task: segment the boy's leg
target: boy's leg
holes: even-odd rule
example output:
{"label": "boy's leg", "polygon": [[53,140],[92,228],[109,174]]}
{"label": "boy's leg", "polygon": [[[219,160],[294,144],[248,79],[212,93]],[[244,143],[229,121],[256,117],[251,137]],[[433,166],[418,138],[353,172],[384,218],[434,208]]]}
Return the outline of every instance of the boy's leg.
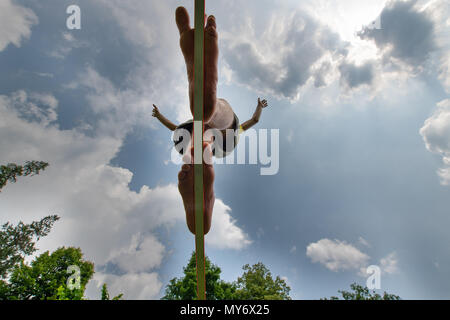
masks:
{"label": "boy's leg", "polygon": [[184,7],[178,7],[176,10],[176,21],[177,25],[180,35],[180,47],[182,51],[185,61],[186,65],[189,84],[193,83],[194,71],[193,67],[194,65],[194,30],[190,26],[190,20],[189,15],[187,11]]}
{"label": "boy's leg", "polygon": [[[186,220],[189,230],[195,235],[195,214],[194,191],[194,166],[192,162],[183,165],[181,170],[178,175],[179,182],[178,185],[179,191],[182,197],[186,215]],[[204,197],[204,234],[208,233],[211,227],[212,216],[215,199],[213,184],[214,182],[214,169],[210,161],[212,157],[211,145],[207,143],[203,144],[205,155],[208,159],[203,165],[204,194],[203,199]],[[191,154],[191,161],[193,158],[193,154]]]}
{"label": "boy's leg", "polygon": [[[217,103],[217,92],[218,72],[217,68],[219,52],[218,45],[218,36],[216,28],[215,16],[209,16],[205,27],[204,50],[205,57],[204,74],[204,122],[213,128],[222,129],[228,128],[234,122],[234,115],[232,109]],[[189,88],[190,108],[193,115],[194,107],[193,103],[194,99],[194,30],[190,26],[190,19],[187,10],[183,7],[178,7],[176,11],[176,21],[180,34],[180,46],[185,59],[189,84]]]}
{"label": "boy's leg", "polygon": [[211,15],[207,19],[204,37],[204,52],[205,56],[204,69],[204,121],[207,122],[211,119],[215,111],[217,99],[218,65],[218,58],[219,54],[218,43],[218,34],[217,34],[215,17]]}
{"label": "boy's leg", "polygon": [[204,120],[210,128],[215,128],[220,130],[228,128],[231,126],[234,120],[234,113],[228,103],[222,103],[222,99],[217,99],[218,67],[219,48],[218,47],[218,35],[217,31],[216,20],[214,16],[210,15],[207,19],[207,23],[205,29],[205,39],[204,43],[205,57],[205,68],[204,72],[205,86],[204,99],[205,109]]}
{"label": "boy's leg", "polygon": [[[176,21],[180,34],[180,46],[185,60],[189,85],[189,96],[191,113],[194,114],[194,64],[195,42],[195,30],[190,27],[190,19],[187,10],[183,7],[178,7],[176,10]],[[206,33],[205,35],[205,45],[204,88],[204,107],[203,118],[206,123],[209,120],[215,108],[215,100],[211,97],[215,97],[216,91],[217,80],[210,83],[211,77],[206,74],[208,54],[211,50],[206,51]]]}

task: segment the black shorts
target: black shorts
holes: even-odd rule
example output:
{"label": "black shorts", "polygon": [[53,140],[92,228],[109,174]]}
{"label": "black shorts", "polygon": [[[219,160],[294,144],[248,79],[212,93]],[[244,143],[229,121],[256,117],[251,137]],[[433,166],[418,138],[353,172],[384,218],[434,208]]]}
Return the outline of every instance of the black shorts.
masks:
{"label": "black shorts", "polygon": [[[239,139],[239,131],[240,125],[238,117],[234,114],[235,119],[231,127],[227,130],[222,130],[214,129],[217,133],[215,134],[222,136],[222,143],[220,143],[214,139],[212,150],[213,155],[218,158],[222,158],[225,157],[233,151],[237,144]],[[190,120],[181,124],[175,129],[173,141],[175,145],[175,148],[182,156],[184,153],[190,145],[193,129],[193,120]],[[183,129],[189,131],[189,141],[183,141],[183,137],[181,133],[176,131]],[[231,141],[229,140],[232,139],[232,141],[227,148],[227,141]]]}

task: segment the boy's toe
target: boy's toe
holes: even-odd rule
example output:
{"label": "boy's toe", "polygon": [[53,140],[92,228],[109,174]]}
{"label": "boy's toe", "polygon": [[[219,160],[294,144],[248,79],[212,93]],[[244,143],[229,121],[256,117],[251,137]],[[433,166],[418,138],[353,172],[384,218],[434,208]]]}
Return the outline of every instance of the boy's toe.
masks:
{"label": "boy's toe", "polygon": [[190,30],[190,20],[188,12],[184,7],[181,6],[176,9],[176,14],[175,12],[177,26],[179,30],[180,34],[188,30]]}
{"label": "boy's toe", "polygon": [[210,15],[207,20],[206,28],[211,27],[209,28],[214,28],[214,30],[217,26],[216,25],[216,20],[214,16],[212,15]]}

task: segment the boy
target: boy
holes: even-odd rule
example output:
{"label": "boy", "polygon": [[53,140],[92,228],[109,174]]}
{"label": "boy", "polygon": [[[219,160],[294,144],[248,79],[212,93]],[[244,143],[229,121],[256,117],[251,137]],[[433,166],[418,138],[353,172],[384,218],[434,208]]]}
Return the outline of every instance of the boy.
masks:
{"label": "boy", "polygon": [[[263,108],[267,107],[267,101],[258,99],[258,105],[252,118],[239,126],[239,120],[226,100],[216,98],[218,75],[217,66],[219,51],[215,17],[211,15],[206,20],[204,40],[204,106],[203,113],[204,131],[210,129],[221,130],[223,138],[223,146],[215,146],[213,150],[221,149],[225,152],[220,156],[226,156],[230,151],[226,146],[227,135],[224,133],[229,129],[239,133],[248,129],[258,122]],[[177,7],[175,17],[180,36],[180,46],[185,60],[189,85],[190,112],[194,113],[194,38],[195,30],[190,27],[190,21],[188,11],[183,7]],[[178,175],[179,182],[178,187],[184,203],[187,224],[190,231],[195,234],[194,178],[193,159],[191,156],[190,162],[183,165]],[[204,234],[208,233],[211,226],[212,212],[215,200],[213,187],[214,177],[214,170],[210,161],[204,161],[203,168],[204,190]],[[186,129],[192,136],[193,124],[192,120],[177,126],[163,116],[154,104],[153,115],[164,125],[171,130]],[[205,158],[211,158],[213,154],[211,143],[205,141],[203,145]],[[237,142],[236,138],[231,145],[233,150]],[[175,141],[176,148],[181,141]],[[176,149],[181,153],[181,148]],[[216,157],[220,155],[215,152]]]}

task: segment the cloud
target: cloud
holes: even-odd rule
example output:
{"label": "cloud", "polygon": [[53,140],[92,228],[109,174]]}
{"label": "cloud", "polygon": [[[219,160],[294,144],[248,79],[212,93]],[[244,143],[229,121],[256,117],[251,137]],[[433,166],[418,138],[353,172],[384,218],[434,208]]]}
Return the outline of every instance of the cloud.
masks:
{"label": "cloud", "polygon": [[61,36],[63,40],[63,42],[59,44],[50,52],[49,53],[50,56],[59,59],[63,59],[67,57],[72,51],[74,49],[76,49],[89,46],[89,43],[86,41],[82,41],[78,40],[74,37],[72,33],[67,32],[63,32]]}
{"label": "cloud", "polygon": [[50,73],[38,72],[33,73],[36,74],[38,76],[45,78],[54,78],[54,74]]}
{"label": "cloud", "polygon": [[383,50],[385,59],[395,58],[412,66],[423,66],[433,51],[437,48],[435,40],[434,25],[433,21],[424,11],[420,12],[416,5],[418,0],[412,0],[410,1],[390,1],[385,7],[380,15],[381,19],[381,29],[373,29],[366,27],[358,34],[362,39],[369,39],[374,41],[379,49]]}
{"label": "cloud", "polygon": [[16,47],[20,47],[23,39],[28,39],[31,34],[31,27],[38,23],[38,19],[32,10],[18,5],[11,0],[2,0],[0,3],[0,52],[4,50],[10,43],[14,44]]}
{"label": "cloud", "polygon": [[398,271],[398,261],[396,252],[393,252],[388,255],[380,260],[380,265],[382,272],[389,274],[397,273]]}
{"label": "cloud", "polygon": [[431,1],[425,11],[430,14],[435,22],[435,26],[436,40],[437,44],[440,49],[440,53],[436,59],[439,65],[438,68],[439,78],[448,94],[450,91],[450,25],[450,21],[448,18],[450,15],[450,6],[448,5],[448,1],[442,0],[434,0],[436,1]]}
{"label": "cloud", "polygon": [[[22,179],[8,186],[3,193],[2,210],[15,220],[19,217],[26,219],[34,219],[53,212],[57,213],[63,217],[49,237],[42,240],[51,239],[51,243],[75,243],[83,248],[88,258],[95,258],[96,263],[104,264],[116,248],[121,248],[129,242],[133,235],[138,233],[145,234],[162,225],[170,226],[184,219],[181,200],[176,186],[172,184],[150,188],[144,185],[139,192],[133,192],[128,187],[133,175],[128,169],[108,165],[110,160],[114,158],[123,143],[120,139],[105,135],[87,136],[77,130],[61,130],[55,125],[48,125],[38,119],[22,119],[16,104],[12,105],[8,103],[15,95],[11,97],[0,96],[0,133],[2,137],[0,144],[2,162],[22,162],[33,159],[48,161],[50,166],[43,174],[29,179]],[[24,99],[23,103],[27,105],[29,101]],[[25,196],[28,201],[20,201]]]}
{"label": "cloud", "polygon": [[[351,244],[336,239],[332,240],[324,238],[314,243],[310,243],[307,247],[306,254],[311,260],[314,263],[319,263],[323,265],[328,269],[334,272],[343,271],[355,271],[358,276],[365,278],[367,277],[367,268],[369,265],[370,256],[369,256]],[[380,259],[379,264],[378,264],[382,272],[386,274],[393,274],[398,272],[398,260],[396,252],[393,252]],[[368,243],[364,238],[360,237],[358,242],[365,247],[369,247]]]}
{"label": "cloud", "polygon": [[362,85],[366,85],[370,86],[373,82],[375,76],[374,71],[374,61],[369,61],[359,66],[351,63],[344,62],[339,66],[339,70],[341,75],[341,84],[345,87],[350,89],[358,87]]}
{"label": "cloud", "polygon": [[[378,47],[380,58],[377,62],[384,68],[378,70],[382,77],[392,73],[395,79],[414,76],[421,72],[425,74],[437,76],[446,91],[450,93],[450,23],[448,19],[450,8],[447,0],[437,0],[429,1],[421,7],[421,2],[416,0],[402,1],[389,1],[380,14],[381,24],[381,29],[364,28],[358,34],[361,39],[370,40]],[[388,82],[391,83],[393,79],[387,78]]]}
{"label": "cloud", "polygon": [[346,44],[340,40],[339,36],[310,16],[301,10],[293,13],[274,13],[268,22],[266,30],[261,34],[256,34],[252,27],[251,21],[246,23],[245,27],[240,26],[238,30],[222,33],[225,43],[222,47],[225,62],[233,72],[233,76],[236,81],[257,91],[270,93],[275,96],[287,98],[293,100],[298,99],[300,91],[310,79],[314,78],[316,87],[324,86],[325,82],[325,74],[330,71],[330,66],[328,61],[346,54]]}
{"label": "cloud", "polygon": [[314,71],[313,75],[314,79],[314,86],[317,88],[323,87],[327,85],[327,81],[326,79],[328,74],[329,74],[332,67],[331,63],[329,61],[325,61]]}
{"label": "cloud", "polygon": [[323,265],[328,269],[335,272],[339,271],[354,270],[359,270],[363,267],[367,266],[369,256],[362,252],[352,245],[343,241],[326,239],[326,238],[314,243],[310,243],[307,247],[306,251],[306,255],[311,259],[313,263],[319,263]]}
{"label": "cloud", "polygon": [[108,262],[117,265],[121,271],[129,273],[144,272],[160,266],[165,252],[165,248],[157,239],[154,235],[150,235],[144,238],[141,234],[134,234],[128,246],[118,249],[112,251]]}
{"label": "cloud", "polygon": [[47,126],[51,123],[57,120],[57,113],[58,101],[52,94],[38,93],[27,94],[23,89],[18,91],[14,92],[9,96],[0,96],[0,104],[5,107],[10,106],[15,109],[20,117],[24,119],[28,119],[36,121],[40,123],[44,126]]}
{"label": "cloud", "polygon": [[450,94],[450,52],[445,53],[441,58],[441,64],[439,72],[439,78],[442,82],[444,87],[448,94],[449,92]]}
{"label": "cloud", "polygon": [[240,250],[245,248],[251,244],[252,242],[246,233],[236,225],[236,220],[233,219],[229,213],[231,212],[231,208],[223,203],[221,199],[216,199],[214,207],[211,230],[210,231],[205,238],[207,245],[220,249],[229,249]]}
{"label": "cloud", "polygon": [[[131,70],[127,80],[127,87],[132,89],[127,90],[123,95],[132,96],[136,100],[145,99],[159,106],[166,113],[175,112],[178,121],[183,122],[192,117],[189,107],[188,94],[188,84],[184,60],[179,47],[179,36],[175,21],[175,9],[180,3],[174,0],[158,1],[136,0],[131,4],[118,0],[100,0],[98,3],[102,10],[106,9],[113,19],[119,25],[124,37],[131,43],[137,58],[137,66]],[[149,104],[147,112],[151,114],[151,104]]]}
{"label": "cloud", "polygon": [[[140,87],[131,86],[127,89],[122,89],[117,87],[107,78],[102,76],[92,67],[89,66],[79,72],[76,80],[68,85],[68,88],[74,90],[83,90],[92,111],[100,117],[95,125],[97,131],[111,136],[122,137],[126,135],[136,125],[153,127],[155,123],[151,115],[151,102],[150,93],[141,89]],[[132,81],[139,81],[135,77]]]}
{"label": "cloud", "polygon": [[[31,108],[38,116],[41,108],[56,107],[59,102],[50,94],[28,93],[21,90],[7,96],[0,96],[0,137],[1,163],[22,163],[27,160],[42,160],[50,163],[49,168],[39,175],[28,179],[19,179],[17,183],[8,185],[2,192],[0,207],[4,219],[11,222],[36,220],[53,213],[60,215],[62,219],[56,224],[49,236],[39,241],[39,248],[51,251],[62,245],[81,247],[87,259],[94,262],[98,271],[119,291],[127,293],[129,298],[144,298],[155,297],[161,287],[156,270],[167,253],[164,245],[156,236],[158,227],[170,228],[185,221],[183,205],[176,184],[152,187],[144,186],[137,193],[128,188],[134,173],[126,169],[109,165],[123,144],[122,135],[107,134],[102,130],[94,130],[88,137],[77,127],[70,130],[61,130],[56,123],[43,116],[23,117],[25,111]],[[214,233],[210,238],[209,245],[221,248],[242,249],[250,244],[248,237],[236,224],[230,215],[231,209],[218,199],[215,207],[213,222]],[[115,271],[106,271],[105,266],[113,266]]]}
{"label": "cloud", "polygon": [[96,272],[92,280],[87,287],[87,291],[92,293],[92,298],[100,299],[100,291],[103,284],[106,283],[110,294],[110,299],[122,293],[123,293],[123,299],[146,300],[158,299],[162,284],[160,281],[156,272],[146,273],[130,273],[122,275],[106,274],[100,272]]}
{"label": "cloud", "polygon": [[368,242],[367,240],[362,237],[359,237],[358,242],[362,245],[366,247],[371,247],[371,246]]}
{"label": "cloud", "polygon": [[438,154],[442,156],[444,167],[438,170],[438,174],[441,179],[441,185],[450,185],[450,99],[446,99],[438,103],[435,111],[425,122],[423,126],[420,130],[420,132],[425,142],[426,147],[430,152]]}

